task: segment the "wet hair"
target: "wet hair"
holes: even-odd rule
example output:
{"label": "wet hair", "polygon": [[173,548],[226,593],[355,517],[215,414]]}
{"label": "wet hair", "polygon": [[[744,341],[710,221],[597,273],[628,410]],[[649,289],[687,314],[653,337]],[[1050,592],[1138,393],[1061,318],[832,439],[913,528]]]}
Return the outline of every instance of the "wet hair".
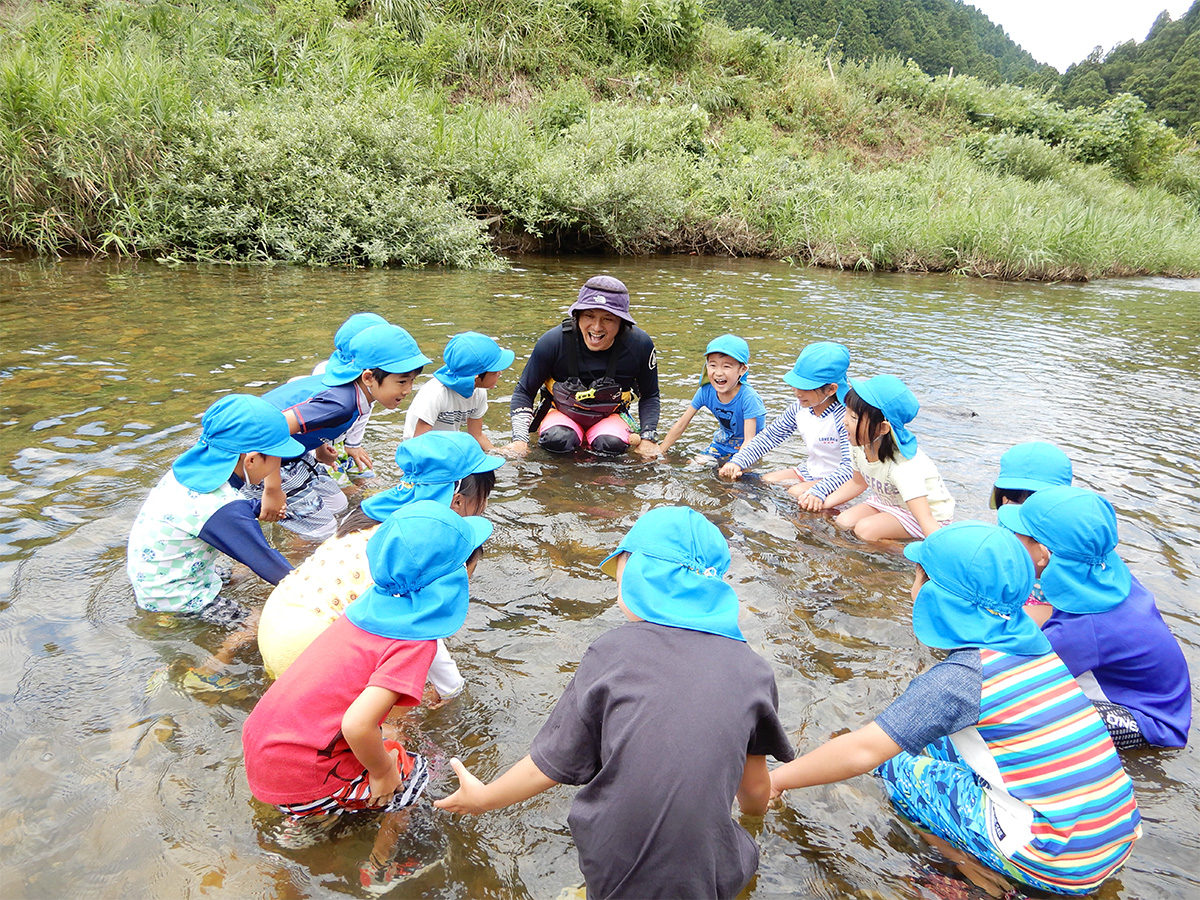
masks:
{"label": "wet hair", "polygon": [[489,471],[472,473],[464,477],[458,484],[456,493],[461,494],[465,503],[475,505],[486,502],[494,488],[496,479],[494,469]]}
{"label": "wet hair", "polygon": [[372,374],[376,382],[382,382],[388,375],[397,374],[409,376],[415,378],[422,373],[424,366],[422,366],[409,372],[399,373],[393,373],[381,368],[372,368],[369,370]]}
{"label": "wet hair", "polygon": [[994,504],[997,509],[1006,502],[1019,505],[1023,503],[1036,492],[1032,490],[994,487],[991,498]]}
{"label": "wet hair", "polygon": [[378,520],[371,517],[359,507],[356,507],[342,518],[339,524],[336,536],[340,538],[352,533],[370,528],[380,524]]}
{"label": "wet hair", "polygon": [[[854,390],[850,389],[846,395],[845,406],[858,417],[857,431],[854,437],[859,445],[869,445],[887,420],[882,411],[860,398]],[[896,458],[898,449],[891,430],[881,436],[877,453],[880,460],[891,461]],[[866,426],[867,434],[865,441],[863,435],[864,422]]]}

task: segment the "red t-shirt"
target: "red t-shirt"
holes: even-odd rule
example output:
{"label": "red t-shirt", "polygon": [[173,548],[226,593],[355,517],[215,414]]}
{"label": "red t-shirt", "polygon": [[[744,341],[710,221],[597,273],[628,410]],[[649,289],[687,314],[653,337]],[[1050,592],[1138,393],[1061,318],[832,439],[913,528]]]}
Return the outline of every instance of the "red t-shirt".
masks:
{"label": "red t-shirt", "polygon": [[271,804],[305,803],[328,797],[365,771],[341,733],[341,723],[346,710],[367,686],[379,686],[399,694],[399,703],[419,704],[428,670],[436,651],[436,641],[414,641],[383,638],[363,631],[342,615],[323,631],[268,690],[243,725],[243,743],[247,778],[254,797]]}

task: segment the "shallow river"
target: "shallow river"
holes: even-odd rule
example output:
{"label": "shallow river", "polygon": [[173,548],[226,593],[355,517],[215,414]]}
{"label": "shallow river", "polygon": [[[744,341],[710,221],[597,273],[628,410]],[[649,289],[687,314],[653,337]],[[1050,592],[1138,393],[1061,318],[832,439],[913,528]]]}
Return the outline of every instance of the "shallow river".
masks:
{"label": "shallow river", "polygon": [[[1078,285],[1014,285],[941,277],[870,276],[793,269],[781,262],[680,259],[533,259],[502,274],[206,268],[76,262],[0,264],[0,831],[0,881],[4,898],[65,896],[263,898],[360,896],[356,872],[374,833],[366,824],[315,850],[283,852],[268,837],[276,816],[249,796],[241,762],[240,726],[265,686],[256,650],[245,650],[234,670],[245,687],[229,698],[191,696],[175,685],[220,639],[210,628],[137,611],[124,572],[125,536],[143,498],[173,459],[195,439],[199,414],[223,391],[262,392],[327,357],[336,327],[353,311],[374,310],[409,329],[433,358],[455,331],[480,329],[517,351],[517,362],[494,391],[485,424],[496,443],[507,442],[507,396],[536,337],[558,321],[584,277],[606,269],[630,284],[635,317],[658,343],[666,429],[691,398],[707,340],[731,330],[752,346],[752,378],[773,417],[791,398],[780,377],[810,340],[837,339],[852,348],[852,377],[887,372],[902,376],[923,402],[913,428],[959,501],[957,518],[993,520],[986,501],[1002,450],[1024,439],[1054,440],[1072,456],[1078,484],[1105,492],[1119,511],[1123,556],[1152,592],[1200,682],[1200,462],[1200,281],[1137,280]],[[641,512],[659,504],[688,504],[708,515],[730,538],[744,633],[776,671],[784,721],[800,750],[868,720],[934,659],[910,633],[909,565],[894,551],[836,534],[828,518],[798,513],[784,492],[753,479],[727,484],[680,452],[668,462],[552,458],[536,450],[501,469],[489,513],[497,528],[474,580],[467,626],[449,642],[469,685],[464,697],[418,716],[418,748],[435,755],[434,797],[453,785],[444,757],[455,753],[485,779],[520,758],[590,641],[621,622],[612,582],[594,568]],[[787,808],[746,822],[763,852],[750,897],[956,897],[939,879],[952,869],[897,818],[873,778],[862,777],[842,785],[790,793]],[[573,790],[562,786],[508,811],[460,820],[423,806],[404,848],[434,865],[394,896],[552,898],[581,881],[565,820]],[[1200,740],[1193,729],[1190,750],[1129,755],[1146,830],[1127,867],[1098,893],[1104,899],[1200,896]],[[384,487],[392,482],[403,412],[374,414],[366,437]],[[678,448],[703,447],[714,425],[702,412]],[[250,577],[231,590],[240,600],[262,602],[269,588]],[[798,446],[785,444],[765,462],[783,465],[801,458]]]}

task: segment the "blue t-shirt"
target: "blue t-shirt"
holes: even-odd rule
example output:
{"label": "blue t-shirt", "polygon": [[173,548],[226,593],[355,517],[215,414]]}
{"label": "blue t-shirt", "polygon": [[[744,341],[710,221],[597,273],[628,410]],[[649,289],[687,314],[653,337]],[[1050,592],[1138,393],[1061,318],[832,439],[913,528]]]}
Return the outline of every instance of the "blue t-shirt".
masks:
{"label": "blue t-shirt", "polygon": [[[1103,613],[1073,614],[1055,610],[1042,629],[1054,649],[1093,701],[1102,699],[1126,707],[1134,717],[1144,738],[1153,746],[1185,747],[1191,720],[1191,688],[1187,663],[1179,644],[1159,614],[1152,594],[1134,578],[1128,598]],[[1104,697],[1096,696],[1095,684]]]}
{"label": "blue t-shirt", "polygon": [[722,403],[716,389],[710,382],[701,386],[691,401],[692,408],[698,410],[707,407],[717,420],[719,427],[713,436],[710,451],[722,456],[731,455],[740,448],[745,439],[744,421],[749,418],[756,420],[756,430],[761,431],[765,423],[765,405],[754,389],[747,383],[740,384],[737,392],[728,403]]}

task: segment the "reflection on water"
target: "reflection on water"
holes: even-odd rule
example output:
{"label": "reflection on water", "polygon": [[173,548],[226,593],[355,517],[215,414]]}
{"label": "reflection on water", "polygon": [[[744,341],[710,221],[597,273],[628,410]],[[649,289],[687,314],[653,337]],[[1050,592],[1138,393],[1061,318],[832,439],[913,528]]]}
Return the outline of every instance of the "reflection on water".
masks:
{"label": "reflection on water", "polygon": [[[584,278],[605,267],[630,284],[634,315],[658,343],[666,426],[686,408],[708,339],[731,330],[750,341],[753,380],[773,416],[790,400],[780,377],[807,341],[835,338],[852,347],[852,375],[899,374],[923,401],[914,429],[959,501],[958,517],[991,520],[986,499],[1001,451],[1019,440],[1054,440],[1073,456],[1078,483],[1107,493],[1120,511],[1123,554],[1149,588],[1200,675],[1200,620],[1192,594],[1200,569],[1196,421],[1200,419],[1200,282],[1142,280],[1084,285],[1012,285],[934,277],[864,276],[796,270],[772,261],[523,259],[511,273],[310,271],[98,264],[6,264],[0,271],[0,667],[3,677],[0,840],[6,897],[111,896],[317,897],[358,893],[356,865],[370,849],[371,827],[352,828],[331,845],[285,854],[268,840],[273,812],[250,799],[241,766],[240,725],[265,687],[255,651],[246,651],[235,669],[244,689],[219,701],[180,694],[171,679],[212,650],[219,637],[203,626],[136,611],[124,573],[124,541],[139,504],[164,469],[195,437],[198,416],[222,391],[262,392],[327,356],[335,328],[353,311],[374,310],[409,329],[432,357],[457,330],[483,330],[517,351],[518,362],[495,390],[485,423],[497,444],[507,440],[507,395],[534,340],[557,320]],[[530,457],[502,468],[488,514],[498,526],[474,581],[468,624],[450,643],[469,685],[466,696],[418,717],[418,743],[438,756],[433,795],[453,784],[443,757],[456,753],[485,778],[520,758],[589,642],[619,621],[612,584],[594,568],[641,512],[659,504],[689,504],[709,516],[730,537],[745,634],[776,670],[783,717],[801,749],[866,721],[933,659],[913,638],[908,620],[908,565],[895,553],[836,534],[827,518],[796,513],[786,494],[751,477],[733,485],[685,462],[712,432],[702,413],[670,462]],[[747,823],[763,850],[751,896],[920,898],[947,867],[895,815],[870,777],[791,795],[788,808]],[[399,896],[547,898],[580,881],[565,820],[573,791],[561,787],[507,812],[459,821],[424,807],[406,840],[409,853],[441,862],[396,892]],[[1130,762],[1147,829],[1129,865],[1099,897],[1195,897],[1200,824],[1196,739],[1191,750],[1137,755]],[[386,485],[403,413],[375,413],[366,440]],[[238,599],[261,603],[268,591],[251,577],[231,589]],[[760,468],[797,460],[795,446],[783,445]]]}

